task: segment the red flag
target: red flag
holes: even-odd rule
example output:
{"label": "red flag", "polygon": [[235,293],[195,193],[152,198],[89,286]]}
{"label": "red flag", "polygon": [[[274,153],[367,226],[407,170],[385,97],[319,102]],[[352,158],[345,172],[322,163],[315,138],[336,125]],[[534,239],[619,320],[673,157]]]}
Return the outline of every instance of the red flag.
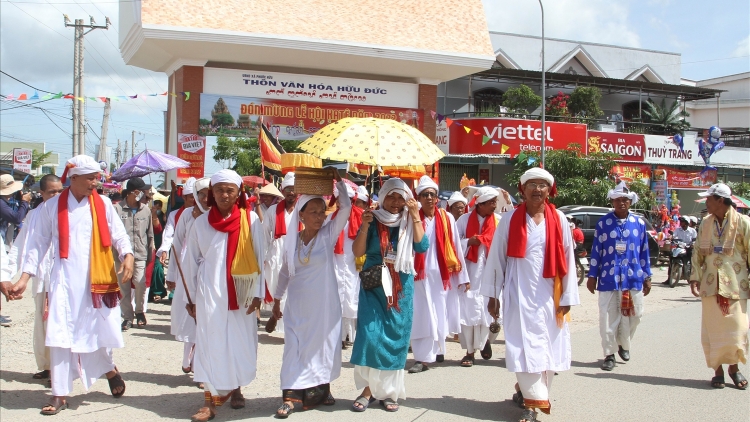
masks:
{"label": "red flag", "polygon": [[279,151],[269,139],[262,121],[262,116],[259,122],[260,127],[259,130],[258,139],[261,158],[261,161],[264,167],[277,172],[281,172],[281,160]]}

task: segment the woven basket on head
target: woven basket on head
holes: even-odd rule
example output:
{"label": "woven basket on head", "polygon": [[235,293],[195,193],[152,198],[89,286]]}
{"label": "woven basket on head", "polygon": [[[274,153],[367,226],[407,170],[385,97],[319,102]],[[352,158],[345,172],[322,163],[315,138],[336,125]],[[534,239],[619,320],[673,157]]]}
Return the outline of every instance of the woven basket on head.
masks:
{"label": "woven basket on head", "polygon": [[295,173],[295,193],[299,195],[303,194],[327,196],[333,194],[333,185],[331,182],[334,178],[334,173],[335,169],[329,168],[320,169],[316,168],[298,167]]}

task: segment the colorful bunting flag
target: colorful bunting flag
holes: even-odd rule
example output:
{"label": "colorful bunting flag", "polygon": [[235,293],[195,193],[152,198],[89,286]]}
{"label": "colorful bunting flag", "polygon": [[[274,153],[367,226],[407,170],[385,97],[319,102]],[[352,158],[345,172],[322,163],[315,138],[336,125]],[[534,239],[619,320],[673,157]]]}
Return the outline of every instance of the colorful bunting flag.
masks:
{"label": "colorful bunting flag", "polygon": [[[17,97],[13,94],[9,94],[2,99],[5,101],[15,100],[20,101],[39,100],[64,99],[73,99],[84,102],[88,100],[93,101],[99,100],[105,102],[108,100],[113,100],[117,101],[122,100],[130,100],[139,98],[139,97],[145,101],[145,97],[151,97],[172,95],[172,96],[176,97],[177,93],[164,92],[164,93],[137,94],[131,95],[122,95],[110,97],[101,96],[81,97],[77,97],[71,94],[64,94],[60,91],[58,94],[48,93],[45,94],[40,98],[38,91],[34,91],[34,94],[30,96],[25,93],[20,93]],[[190,92],[180,92],[179,94],[184,97],[187,102],[190,98]]]}
{"label": "colorful bunting flag", "polygon": [[448,127],[450,127],[453,122],[453,120],[449,118],[445,118],[447,128]]}
{"label": "colorful bunting flag", "polygon": [[39,98],[38,92],[36,90],[33,96],[28,99],[30,100],[38,100]]}
{"label": "colorful bunting flag", "polygon": [[436,112],[432,110],[430,111],[432,119],[435,119],[436,117]]}
{"label": "colorful bunting flag", "polygon": [[501,154],[505,154],[508,150],[509,148],[510,147],[504,144],[502,144],[501,147]]}
{"label": "colorful bunting flag", "polygon": [[482,143],[483,146],[487,144],[490,140],[491,138],[487,136],[483,136]]}
{"label": "colorful bunting flag", "polygon": [[473,130],[473,135],[478,136],[481,134],[479,131]]}
{"label": "colorful bunting flag", "polygon": [[471,130],[468,126],[464,126],[464,130],[465,130],[467,134],[471,132]]}
{"label": "colorful bunting flag", "polygon": [[528,157],[527,163],[529,166],[536,162],[536,159],[532,157]]}

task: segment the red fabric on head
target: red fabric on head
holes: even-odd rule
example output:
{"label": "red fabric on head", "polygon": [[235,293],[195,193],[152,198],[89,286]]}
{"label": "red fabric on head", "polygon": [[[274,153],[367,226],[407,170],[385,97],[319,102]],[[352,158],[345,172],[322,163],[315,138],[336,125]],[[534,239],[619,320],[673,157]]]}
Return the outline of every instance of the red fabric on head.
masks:
{"label": "red fabric on head", "polygon": [[[553,204],[545,203],[546,240],[545,251],[545,259],[543,273],[544,278],[564,277],[567,273],[567,263],[564,252],[562,227],[559,216]],[[527,208],[525,201],[516,209],[511,218],[508,239],[514,239],[508,242],[508,257],[524,258],[527,244],[527,227],[526,222]]]}
{"label": "red fabric on head", "polygon": [[[67,259],[69,255],[70,238],[69,229],[68,203],[69,189],[68,187],[59,195],[58,202],[58,209],[57,213],[58,219],[58,228],[59,248],[60,258]],[[90,207],[96,207],[97,221],[93,223],[98,225],[101,242],[103,247],[111,247],[111,238],[107,220],[103,201],[95,189],[88,198]]]}
{"label": "red fabric on head", "polygon": [[[481,244],[485,246],[487,252],[489,251],[496,227],[497,223],[495,219],[494,213],[486,216],[481,228],[481,232],[480,234],[479,221],[479,216],[475,207],[472,211],[467,224],[466,233],[466,237],[470,238],[478,234]],[[479,255],[479,245],[468,246],[468,249],[466,259],[477,264]]]}

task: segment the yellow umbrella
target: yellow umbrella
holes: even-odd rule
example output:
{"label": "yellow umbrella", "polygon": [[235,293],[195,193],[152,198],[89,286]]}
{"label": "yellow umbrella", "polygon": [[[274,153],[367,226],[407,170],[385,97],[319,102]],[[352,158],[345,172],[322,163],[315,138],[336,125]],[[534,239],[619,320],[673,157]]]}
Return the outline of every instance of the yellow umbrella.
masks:
{"label": "yellow umbrella", "polygon": [[404,166],[433,164],[444,156],[443,152],[428,138],[416,128],[388,119],[366,118],[344,118],[322,128],[298,147],[303,150],[323,159],[328,159],[353,163],[387,166]]}

